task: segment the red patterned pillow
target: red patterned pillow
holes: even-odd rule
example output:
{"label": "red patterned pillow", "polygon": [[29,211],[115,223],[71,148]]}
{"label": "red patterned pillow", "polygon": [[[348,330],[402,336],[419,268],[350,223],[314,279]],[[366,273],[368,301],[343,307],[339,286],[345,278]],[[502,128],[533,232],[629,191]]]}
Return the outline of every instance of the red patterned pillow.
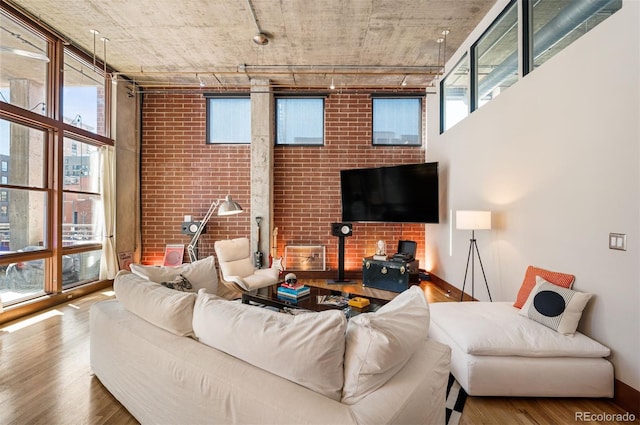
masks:
{"label": "red patterned pillow", "polygon": [[524,279],[513,307],[521,308],[527,300],[532,290],[536,284],[536,276],[540,276],[548,282],[560,287],[571,288],[575,279],[574,275],[550,271],[543,269],[529,266],[526,271]]}

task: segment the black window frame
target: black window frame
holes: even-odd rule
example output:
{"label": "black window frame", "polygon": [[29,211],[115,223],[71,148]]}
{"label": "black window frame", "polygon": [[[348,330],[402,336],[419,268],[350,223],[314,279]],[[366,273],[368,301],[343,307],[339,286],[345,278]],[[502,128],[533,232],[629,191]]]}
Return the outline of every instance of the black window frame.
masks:
{"label": "black window frame", "polygon": [[[315,94],[308,93],[301,95],[292,95],[290,94],[274,96],[274,121],[275,135],[274,140],[275,146],[306,146],[319,147],[325,145],[326,123],[326,94]],[[320,143],[284,143],[279,140],[279,128],[278,124],[279,120],[278,113],[278,101],[287,99],[316,99],[322,101],[322,137]]]}
{"label": "black window frame", "polygon": [[231,93],[217,94],[205,93],[204,97],[206,101],[205,114],[206,114],[205,121],[206,131],[205,140],[205,144],[210,145],[245,145],[251,143],[251,113],[249,116],[249,125],[250,133],[249,140],[245,142],[218,141],[211,141],[211,127],[213,123],[211,121],[211,101],[218,99],[247,99],[251,105],[251,97],[249,93],[241,92],[237,93]]}
{"label": "black window frame", "polygon": [[[522,25],[518,13],[518,0],[511,0],[502,10],[471,46],[469,50],[470,58],[470,73],[471,77],[470,84],[470,90],[469,113],[473,112],[479,108],[480,97],[478,91],[480,89],[479,72],[478,57],[477,50],[479,45],[494,29],[512,10],[511,7],[515,8],[517,29],[516,33],[519,37]],[[520,40],[516,40],[516,50],[512,53],[515,58],[516,73],[519,73],[518,65],[518,61],[522,54],[522,49]],[[521,77],[517,77],[513,84],[517,83]]]}
{"label": "black window frame", "polygon": [[[423,133],[424,123],[424,95],[413,93],[402,94],[394,93],[392,94],[371,94],[371,142],[372,146],[383,147],[395,146],[410,147],[422,147],[424,143],[424,137]],[[391,100],[395,99],[397,100],[416,99],[418,102],[418,127],[417,142],[411,143],[376,143],[376,139],[374,130],[375,126],[375,101],[379,99]]]}

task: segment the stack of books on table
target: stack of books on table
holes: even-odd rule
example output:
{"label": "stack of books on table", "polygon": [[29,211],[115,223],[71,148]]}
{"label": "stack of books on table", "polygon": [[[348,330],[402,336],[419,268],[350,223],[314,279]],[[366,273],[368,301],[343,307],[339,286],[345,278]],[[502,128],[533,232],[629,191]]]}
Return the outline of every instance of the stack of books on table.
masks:
{"label": "stack of books on table", "polygon": [[278,287],[277,294],[279,297],[283,297],[289,299],[296,300],[300,298],[310,294],[310,288],[302,284],[294,284],[294,285],[283,283]]}

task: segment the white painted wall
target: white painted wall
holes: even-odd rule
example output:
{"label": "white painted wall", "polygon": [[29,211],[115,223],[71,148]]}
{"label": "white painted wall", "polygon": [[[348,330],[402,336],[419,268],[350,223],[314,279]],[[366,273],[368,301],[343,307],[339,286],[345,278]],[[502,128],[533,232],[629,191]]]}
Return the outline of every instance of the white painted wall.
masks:
{"label": "white painted wall", "polygon": [[[427,160],[441,162],[441,224],[427,225],[426,262],[437,276],[461,289],[471,232],[455,230],[455,211],[461,209],[487,209],[493,211],[494,230],[475,232],[494,301],[514,300],[528,265],[576,274],[574,289],[595,294],[582,318],[579,329],[612,349],[616,378],[640,391],[640,176],[640,2],[625,0],[622,9],[533,72],[442,135],[438,134],[438,97],[429,95]],[[627,252],[615,251],[608,248],[608,232],[627,233]],[[476,267],[475,296],[482,300],[488,300],[481,275]],[[448,65],[454,64],[459,52]],[[466,292],[471,293],[468,279]]]}

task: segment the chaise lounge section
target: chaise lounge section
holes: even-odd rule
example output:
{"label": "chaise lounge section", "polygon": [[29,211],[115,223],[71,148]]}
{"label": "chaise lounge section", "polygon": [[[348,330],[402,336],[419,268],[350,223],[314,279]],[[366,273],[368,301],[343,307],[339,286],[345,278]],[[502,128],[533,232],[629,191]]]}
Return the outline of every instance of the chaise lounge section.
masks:
{"label": "chaise lounge section", "polygon": [[468,394],[474,396],[525,396],[548,397],[613,397],[614,376],[612,363],[605,359],[611,352],[608,348],[580,333],[569,336],[559,334],[519,314],[510,302],[466,302],[462,303],[437,303],[431,305],[432,318],[429,333],[430,337],[452,348],[452,373]]}
{"label": "chaise lounge section", "polygon": [[576,330],[581,314],[591,295],[570,290],[575,276],[545,270],[529,266],[516,302],[469,302],[432,304],[429,337],[452,348],[452,373],[468,394],[474,396],[588,397],[613,397],[614,373],[612,364],[606,359],[610,354],[610,349]]}

